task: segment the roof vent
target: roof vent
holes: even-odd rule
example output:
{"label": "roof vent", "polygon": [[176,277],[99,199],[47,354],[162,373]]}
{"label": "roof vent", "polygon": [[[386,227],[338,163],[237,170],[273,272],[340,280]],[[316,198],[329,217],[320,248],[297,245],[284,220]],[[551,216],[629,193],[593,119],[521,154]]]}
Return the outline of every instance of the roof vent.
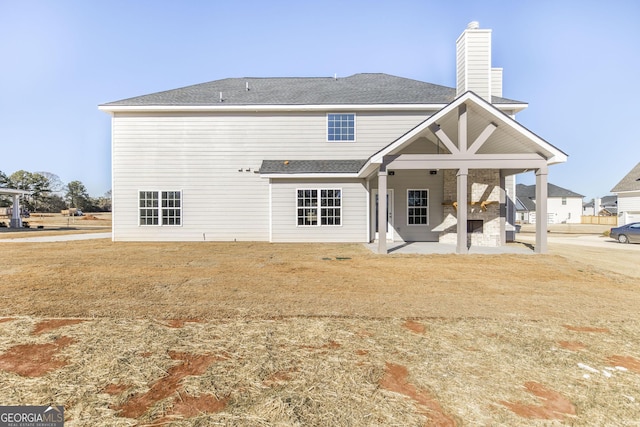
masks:
{"label": "roof vent", "polygon": [[479,29],[479,22],[477,21],[472,21],[467,25],[467,29]]}

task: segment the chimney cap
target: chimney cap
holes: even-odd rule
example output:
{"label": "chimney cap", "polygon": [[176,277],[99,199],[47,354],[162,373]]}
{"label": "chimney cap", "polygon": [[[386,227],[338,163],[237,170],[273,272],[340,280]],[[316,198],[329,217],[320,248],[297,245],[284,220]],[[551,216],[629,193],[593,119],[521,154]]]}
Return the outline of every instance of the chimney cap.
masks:
{"label": "chimney cap", "polygon": [[480,25],[478,21],[472,21],[467,25],[467,29],[479,29]]}

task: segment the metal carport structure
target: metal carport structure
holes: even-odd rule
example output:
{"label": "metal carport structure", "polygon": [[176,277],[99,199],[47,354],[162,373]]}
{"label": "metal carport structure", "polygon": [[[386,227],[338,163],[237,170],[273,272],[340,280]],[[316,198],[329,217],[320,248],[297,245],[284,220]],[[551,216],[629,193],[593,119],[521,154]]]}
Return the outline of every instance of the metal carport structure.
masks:
{"label": "metal carport structure", "polygon": [[31,193],[24,190],[5,188],[0,188],[0,195],[8,195],[13,197],[12,212],[10,223],[10,228],[22,228],[22,220],[20,216],[20,197]]}

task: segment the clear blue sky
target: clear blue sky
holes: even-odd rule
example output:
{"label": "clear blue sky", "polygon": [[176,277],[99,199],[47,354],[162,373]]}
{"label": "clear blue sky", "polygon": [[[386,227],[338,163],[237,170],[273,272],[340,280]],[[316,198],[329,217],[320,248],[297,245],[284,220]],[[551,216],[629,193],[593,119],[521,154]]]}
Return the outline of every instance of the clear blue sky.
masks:
{"label": "clear blue sky", "polygon": [[[504,68],[504,97],[529,102],[529,108],[517,116],[518,121],[569,155],[568,163],[550,168],[550,182],[592,198],[608,194],[610,189],[640,161],[639,107],[640,93],[640,1],[539,0],[499,1],[403,1],[333,1],[172,1],[0,0],[0,170],[8,174],[19,170],[55,172],[64,182],[82,180],[92,196],[100,196],[110,189],[110,117],[96,108],[103,103],[228,77],[346,76],[361,72],[380,72],[455,87],[455,40],[470,21],[478,20],[482,28],[493,29],[493,66]],[[526,174],[518,182],[534,183],[533,174]]]}

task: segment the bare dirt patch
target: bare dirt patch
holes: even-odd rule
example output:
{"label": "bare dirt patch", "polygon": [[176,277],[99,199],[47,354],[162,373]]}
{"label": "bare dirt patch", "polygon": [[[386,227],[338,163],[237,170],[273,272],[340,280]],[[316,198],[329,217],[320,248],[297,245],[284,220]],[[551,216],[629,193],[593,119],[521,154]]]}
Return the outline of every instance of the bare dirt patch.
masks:
{"label": "bare dirt patch", "polygon": [[88,214],[81,217],[80,216],[80,220],[85,221],[104,221],[105,219],[100,218],[92,214]]}
{"label": "bare dirt patch", "polygon": [[202,320],[196,319],[168,319],[166,322],[167,326],[173,328],[182,328],[187,323],[197,323],[202,322]]}
{"label": "bare dirt patch", "polygon": [[289,369],[278,371],[268,376],[263,382],[264,386],[270,387],[287,382],[293,379],[295,373],[300,370],[296,368],[289,368]]}
{"label": "bare dirt patch", "polygon": [[428,422],[424,425],[439,427],[452,427],[457,425],[456,421],[449,415],[444,410],[438,401],[426,390],[418,388],[414,385],[408,382],[408,372],[406,367],[397,364],[387,363],[384,375],[380,381],[380,386],[384,389],[405,395],[414,401],[419,412],[428,417]]}
{"label": "bare dirt patch", "polygon": [[520,403],[514,403],[502,401],[501,404],[507,407],[519,416],[532,419],[555,420],[564,420],[567,415],[576,415],[576,409],[572,402],[567,399],[559,393],[534,381],[525,383],[525,388],[532,394],[542,400],[542,405],[535,405]]}
{"label": "bare dirt patch", "polygon": [[153,421],[152,424],[160,424],[176,421],[176,418],[191,418],[203,414],[209,414],[221,411],[226,407],[228,399],[227,398],[219,399],[215,396],[206,394],[198,396],[180,395],[179,398],[174,401],[169,411],[167,416]]}
{"label": "bare dirt patch", "polygon": [[[119,416],[130,418],[138,418],[144,414],[152,405],[175,394],[178,390],[180,386],[180,381],[187,376],[194,375],[201,375],[214,362],[221,359],[220,357],[209,355],[195,355],[172,352],[169,355],[171,359],[181,361],[179,364],[171,368],[167,372],[167,376],[159,380],[153,384],[148,392],[135,396],[124,403],[112,408],[119,411]],[[219,411],[218,406],[216,402],[215,408]]]}
{"label": "bare dirt patch", "polygon": [[39,377],[67,365],[67,361],[60,359],[56,357],[61,350],[75,341],[71,337],[62,336],[50,343],[42,344],[29,344],[17,345],[11,348],[0,356],[0,370],[3,370],[15,373],[24,377]]}
{"label": "bare dirt patch", "polygon": [[32,333],[33,335],[37,335],[57,329],[64,326],[77,324],[85,321],[81,319],[47,319],[38,323],[35,327]]}
{"label": "bare dirt patch", "polygon": [[426,329],[424,325],[418,322],[411,320],[407,320],[403,325],[405,328],[413,332],[418,333],[424,333]]}
{"label": "bare dirt patch", "polygon": [[528,392],[542,400],[542,405],[532,405],[521,403],[499,402],[510,409],[521,417],[546,420],[564,420],[567,415],[576,415],[576,409],[573,403],[557,392],[552,390],[545,386],[534,381],[529,381],[524,386]]}
{"label": "bare dirt patch", "polygon": [[583,343],[575,341],[559,341],[558,343],[561,347],[569,350],[574,351],[584,350],[586,347]]}
{"label": "bare dirt patch", "polygon": [[620,366],[640,374],[640,359],[630,356],[613,355],[615,356],[609,356],[608,361],[616,366]]}
{"label": "bare dirt patch", "polygon": [[108,384],[102,391],[105,393],[112,395],[116,395],[121,393],[129,388],[129,386],[122,384]]}

